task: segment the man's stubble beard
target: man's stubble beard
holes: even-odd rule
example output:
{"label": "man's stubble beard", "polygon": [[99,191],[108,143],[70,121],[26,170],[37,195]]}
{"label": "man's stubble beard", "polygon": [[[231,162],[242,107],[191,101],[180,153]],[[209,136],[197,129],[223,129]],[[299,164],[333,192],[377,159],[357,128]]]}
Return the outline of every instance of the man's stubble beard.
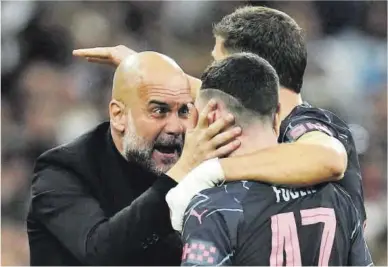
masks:
{"label": "man's stubble beard", "polygon": [[123,144],[124,154],[127,161],[131,162],[135,162],[140,165],[149,170],[159,175],[168,171],[176,162],[168,162],[161,166],[157,166],[155,162],[152,159],[152,155],[154,147],[154,142],[150,142],[146,140],[140,136],[136,133],[136,128],[133,121],[132,115],[129,112],[128,117],[128,129],[124,135]]}

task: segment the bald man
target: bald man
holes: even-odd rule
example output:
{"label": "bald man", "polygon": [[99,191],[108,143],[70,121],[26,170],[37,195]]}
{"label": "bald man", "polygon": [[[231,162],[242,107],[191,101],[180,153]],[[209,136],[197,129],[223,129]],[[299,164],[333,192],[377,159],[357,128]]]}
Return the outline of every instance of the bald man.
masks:
{"label": "bald man", "polygon": [[[32,265],[176,265],[180,264],[181,246],[180,241],[171,227],[168,207],[165,201],[165,194],[177,184],[179,175],[174,173],[175,181],[165,174],[173,165],[186,166],[194,166],[207,158],[226,155],[238,147],[238,143],[230,142],[238,133],[231,128],[228,135],[217,133],[234,121],[223,119],[219,120],[210,127],[204,123],[207,119],[204,114],[213,108],[207,105],[207,111],[199,116],[199,124],[194,128],[197,118],[196,110],[192,106],[189,82],[180,67],[170,58],[154,52],[143,52],[125,59],[116,70],[113,84],[112,99],[109,105],[110,122],[103,123],[74,141],[47,151],[37,159],[32,182],[32,194],[27,224]],[[183,151],[184,134],[188,128],[188,137]],[[194,145],[201,142],[199,148]]]}

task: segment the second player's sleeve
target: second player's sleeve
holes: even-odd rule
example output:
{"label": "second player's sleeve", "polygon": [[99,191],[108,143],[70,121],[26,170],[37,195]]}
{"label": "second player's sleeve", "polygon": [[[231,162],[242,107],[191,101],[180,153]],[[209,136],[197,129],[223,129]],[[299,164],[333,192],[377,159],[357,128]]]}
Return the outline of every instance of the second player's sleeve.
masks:
{"label": "second player's sleeve", "polygon": [[311,132],[320,132],[336,139],[340,141],[348,153],[351,149],[351,142],[348,138],[351,134],[347,125],[342,121],[329,112],[318,108],[308,107],[309,108],[300,107],[293,115],[288,117],[282,122],[278,141],[281,143],[295,142],[304,135]]}
{"label": "second player's sleeve", "polygon": [[331,126],[331,122],[329,117],[323,114],[316,112],[310,111],[312,112],[306,112],[302,115],[294,116],[288,120],[287,120],[283,130],[279,138],[281,142],[292,142],[296,141],[305,134],[311,132],[318,131],[333,137],[337,138],[346,148],[346,136],[341,135],[335,128]]}
{"label": "second player's sleeve", "polygon": [[242,209],[232,208],[226,209],[216,205],[213,201],[211,207],[207,206],[205,201],[203,205],[198,205],[198,199],[194,198],[194,201],[190,204],[185,216],[182,236],[183,250],[181,266],[204,266],[215,265],[228,266],[232,265],[233,249],[233,242],[230,237],[236,234],[230,231],[237,232],[237,222],[242,213]]}

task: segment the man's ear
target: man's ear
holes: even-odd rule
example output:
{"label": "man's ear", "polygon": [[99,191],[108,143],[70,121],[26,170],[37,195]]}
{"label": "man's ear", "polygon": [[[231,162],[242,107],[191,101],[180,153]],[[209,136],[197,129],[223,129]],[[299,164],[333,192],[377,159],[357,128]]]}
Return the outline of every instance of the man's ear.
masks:
{"label": "man's ear", "polygon": [[110,122],[112,127],[119,133],[124,134],[125,130],[126,117],[125,106],[124,104],[114,99],[112,100],[111,100],[109,104],[109,108]]}
{"label": "man's ear", "polygon": [[277,108],[275,115],[274,113],[273,125],[273,129],[277,137],[278,135],[279,137],[280,132],[281,118],[280,120],[281,106],[279,102]]}

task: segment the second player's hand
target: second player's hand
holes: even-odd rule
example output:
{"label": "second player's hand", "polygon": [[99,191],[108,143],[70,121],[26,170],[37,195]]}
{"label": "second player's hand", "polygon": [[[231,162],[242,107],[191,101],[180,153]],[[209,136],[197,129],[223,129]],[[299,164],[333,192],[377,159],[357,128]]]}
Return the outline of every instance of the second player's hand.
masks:
{"label": "second player's hand", "polygon": [[81,49],[73,50],[73,55],[78,57],[85,58],[87,61],[97,63],[104,64],[108,64],[112,65],[116,67],[127,57],[131,55],[138,53],[132,50],[127,47],[122,45],[119,45],[114,47],[101,47]]}
{"label": "second player's hand", "polygon": [[236,139],[241,133],[241,127],[233,127],[227,130],[224,129],[234,124],[234,119],[232,115],[220,118],[210,125],[209,124],[208,115],[216,108],[217,103],[211,100],[199,115],[197,126],[193,129],[186,131],[185,142],[181,156],[177,163],[171,168],[167,174],[176,181],[179,181],[193,169],[206,160],[213,158],[220,158],[228,155],[237,149],[240,145],[240,141]]}

